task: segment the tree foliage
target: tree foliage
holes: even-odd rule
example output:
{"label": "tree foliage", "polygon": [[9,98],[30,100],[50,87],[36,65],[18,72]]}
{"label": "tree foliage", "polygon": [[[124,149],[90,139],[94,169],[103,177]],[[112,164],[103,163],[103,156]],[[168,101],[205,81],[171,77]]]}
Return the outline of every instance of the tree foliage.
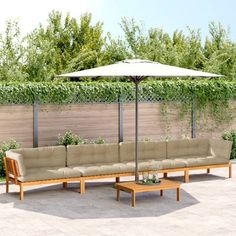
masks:
{"label": "tree foliage", "polygon": [[21,80],[21,81],[26,79],[26,75],[23,68],[24,62],[24,57],[25,49],[23,45],[21,44],[23,43],[20,36],[20,30],[17,22],[11,21],[7,21],[6,26],[5,34],[0,34],[0,81]]}
{"label": "tree foliage", "polygon": [[92,23],[92,15],[87,13],[83,15],[78,19],[71,17],[68,13],[64,18],[59,11],[54,11],[49,14],[47,24],[38,26],[33,32],[22,38],[17,22],[7,22],[5,34],[0,34],[0,81],[52,81],[56,75],[65,72],[80,70],[113,63],[128,58],[138,58],[147,59],[163,63],[222,74],[227,76],[225,78],[231,80],[235,78],[236,68],[236,44],[230,40],[229,33],[220,23],[211,22],[209,25],[209,32],[208,36],[204,41],[199,30],[188,28],[188,33],[184,33],[180,30],[175,30],[172,35],[157,27],[145,30],[144,26],[138,23],[133,19],[123,18],[120,25],[123,31],[123,37],[113,37],[110,33],[104,34],[102,22]]}
{"label": "tree foliage", "polygon": [[133,57],[143,58],[167,64],[206,71],[223,74],[224,75],[231,79],[235,78],[236,68],[236,44],[229,39],[229,32],[219,23],[211,22],[209,25],[209,35],[203,43],[200,30],[195,30],[188,28],[188,34],[185,35],[182,31],[176,30],[172,36],[166,33],[162,29],[156,28],[150,28],[146,34],[140,25],[136,23],[133,19],[122,19],[122,28],[125,34],[125,42],[130,55]]}
{"label": "tree foliage", "polygon": [[57,12],[53,12],[49,14],[48,24],[45,29],[42,25],[27,36],[26,41],[27,41],[26,64],[25,70],[28,75],[29,80],[40,81],[51,80],[58,74],[68,71],[78,70],[90,68],[96,66],[103,45],[102,30],[102,24],[98,23],[93,26],[91,23],[91,15],[89,14],[82,15],[79,22],[74,18],[67,15],[64,20],[61,13]]}

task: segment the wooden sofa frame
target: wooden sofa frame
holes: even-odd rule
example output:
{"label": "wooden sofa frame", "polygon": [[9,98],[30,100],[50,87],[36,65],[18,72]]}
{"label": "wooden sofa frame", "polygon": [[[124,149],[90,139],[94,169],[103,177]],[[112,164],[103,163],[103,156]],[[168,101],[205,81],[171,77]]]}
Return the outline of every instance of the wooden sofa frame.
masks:
{"label": "wooden sofa frame", "polygon": [[[4,157],[4,162],[6,174],[6,193],[10,192],[9,191],[9,182],[11,182],[15,184],[20,186],[20,200],[24,200],[24,186],[40,185],[44,184],[59,183],[63,183],[63,188],[66,188],[68,182],[79,181],[80,183],[80,193],[83,194],[85,193],[85,185],[87,180],[101,179],[110,178],[115,178],[115,182],[120,182],[120,177],[131,176],[135,175],[134,174],[133,172],[102,175],[98,175],[82,177],[74,178],[76,177],[70,178],[52,179],[35,181],[23,182],[19,181],[18,178],[20,176],[17,161],[12,159],[8,157]],[[163,178],[167,178],[169,172],[178,172],[183,171],[184,173],[184,182],[187,183],[189,182],[189,171],[192,170],[197,170],[206,169],[208,174],[209,172],[210,174],[210,169],[227,167],[228,169],[229,167],[229,178],[233,177],[232,176],[232,164],[230,160],[229,163],[225,164],[209,165],[203,166],[189,167],[170,169],[164,169],[158,170],[158,173],[163,173]],[[140,172],[141,175],[144,172]],[[155,171],[151,171],[149,172],[153,172]]]}
{"label": "wooden sofa frame", "polygon": [[[9,191],[9,182],[11,182],[17,185],[19,185],[20,189],[20,197],[19,195],[20,200],[23,200],[24,198],[24,186],[40,185],[45,184],[59,183],[63,183],[63,188],[65,188],[67,187],[67,183],[71,181],[80,181],[80,177],[78,178],[67,178],[53,179],[34,181],[22,182],[18,180],[19,175],[20,177],[17,161],[7,157],[4,158],[4,163],[6,174],[6,193],[10,192]],[[84,187],[80,185],[80,189],[82,189]],[[81,181],[80,184],[82,183]]]}
{"label": "wooden sofa frame", "polygon": [[[187,183],[189,182],[189,171],[192,170],[197,170],[206,169],[206,170],[208,174],[210,173],[210,169],[218,168],[222,168],[224,167],[229,168],[229,178],[232,178],[232,165],[231,160],[230,162],[226,164],[208,165],[204,166],[188,167],[172,169],[164,169],[158,170],[158,173],[163,173],[163,177],[166,178],[168,177],[168,173],[173,172],[179,172],[183,171],[184,173],[184,182]],[[116,174],[103,175],[91,176],[80,177],[80,181],[82,182],[82,189],[80,189],[80,193],[84,194],[85,192],[85,186],[86,180],[103,179],[107,178],[111,178],[115,177],[116,181],[116,183],[120,182],[120,177],[129,176],[134,176],[134,173],[132,172],[128,173]],[[154,171],[148,171],[146,172],[155,173],[155,171]],[[141,174],[145,172],[143,171],[139,173]]]}

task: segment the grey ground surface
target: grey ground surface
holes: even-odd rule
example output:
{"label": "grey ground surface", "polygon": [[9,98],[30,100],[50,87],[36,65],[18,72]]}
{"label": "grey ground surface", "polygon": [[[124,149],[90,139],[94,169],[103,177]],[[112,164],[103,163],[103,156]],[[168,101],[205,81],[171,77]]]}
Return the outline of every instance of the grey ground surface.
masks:
{"label": "grey ground surface", "polygon": [[[236,235],[236,164],[233,165],[233,178],[228,179],[228,169],[224,168],[220,169],[211,170],[211,174],[206,174],[204,170],[190,172],[190,183],[181,185],[181,202],[176,201],[176,194],[175,190],[164,191],[164,196],[160,197],[159,192],[137,194],[136,208],[131,208],[131,196],[127,193],[121,192],[121,202],[115,202],[115,190],[113,187],[113,179],[102,180],[94,182],[89,182],[86,187],[86,194],[81,196],[78,192],[78,183],[71,183],[68,189],[63,190],[61,185],[42,186],[34,187],[27,187],[24,201],[18,201],[18,187],[14,186],[10,186],[10,194],[5,194],[5,184],[0,182],[0,235],[15,236],[21,235],[34,236],[38,235],[43,236],[53,235],[57,236],[68,235],[93,235],[97,236],[102,235],[111,236],[136,235],[145,236],[164,235],[168,236],[177,235],[202,235],[200,236],[209,235],[213,236],[218,235]],[[176,173],[171,175],[171,179],[183,181],[182,173]],[[123,178],[122,181],[131,179],[129,178]]]}

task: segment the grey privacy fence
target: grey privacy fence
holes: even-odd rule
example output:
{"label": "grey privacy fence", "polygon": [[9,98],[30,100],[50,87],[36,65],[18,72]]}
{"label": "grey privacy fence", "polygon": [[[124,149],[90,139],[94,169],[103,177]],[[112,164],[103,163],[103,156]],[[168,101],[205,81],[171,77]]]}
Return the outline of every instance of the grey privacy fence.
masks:
{"label": "grey privacy fence", "polygon": [[[81,119],[88,120],[83,124],[88,130],[90,126],[102,126],[100,132],[94,128],[90,131],[84,132],[78,132],[89,136],[89,132],[93,132],[102,137],[105,132],[104,130],[107,129],[115,135],[107,134],[107,136],[111,137],[116,141],[121,142],[132,139],[132,134],[134,138],[134,108],[133,97],[127,97],[124,99],[121,95],[117,97],[117,101],[101,101],[101,100],[82,103],[78,103],[63,105],[49,105],[41,104],[38,102],[34,102],[33,107],[33,146],[37,147],[39,143],[39,120],[40,122],[39,114],[42,113],[41,108],[47,110],[47,113],[52,113],[53,107],[58,106],[59,111],[65,109],[60,107],[70,106],[72,110],[67,110],[68,116],[64,119],[70,119],[69,114],[74,111],[80,115],[77,116],[78,120],[74,117],[72,122],[76,127],[76,122],[81,123]],[[155,138],[160,131],[163,134],[164,138],[171,138],[170,136],[179,125],[183,125],[189,130],[184,132],[188,134],[188,137],[196,138],[198,135],[197,123],[200,118],[196,106],[194,106],[196,101],[192,101],[192,103],[185,103],[184,96],[182,101],[164,101],[161,97],[153,99],[147,93],[147,96],[140,96],[140,120],[141,132],[143,132],[143,138],[145,137],[150,138],[151,137]],[[51,120],[52,124],[59,118],[54,115],[55,120]],[[183,121],[184,125],[177,121],[178,119]],[[100,119],[108,124],[103,124]],[[167,131],[161,131],[161,129],[166,129]],[[152,134],[156,131],[156,135]],[[117,139],[113,138],[117,135]],[[172,127],[167,128],[168,125]],[[46,107],[51,106],[48,108],[43,108]],[[103,117],[101,119],[101,113]],[[80,124],[80,130],[82,129]],[[63,122],[61,124],[63,127]]]}
{"label": "grey privacy fence", "polygon": [[[88,110],[90,110],[91,106],[95,106],[99,104],[117,105],[116,110],[117,108],[117,142],[124,142],[125,124],[124,126],[125,120],[125,110],[127,114],[129,111],[129,123],[134,123],[134,113],[131,112],[135,109],[131,106],[134,102],[134,94],[132,93],[128,95],[120,93],[119,92],[115,98],[111,99],[110,100],[109,96],[102,98],[93,96],[92,100],[89,96],[86,100],[75,103],[69,104],[68,105],[84,104],[88,104]],[[182,96],[181,101],[179,99],[175,100],[171,100],[167,101],[160,96],[153,96],[149,93],[142,93],[139,98],[140,104],[140,113],[152,113],[151,107],[147,105],[148,104],[155,104],[159,105],[159,108],[154,107],[154,109],[159,109],[160,116],[166,116],[165,112],[162,107],[167,108],[170,103],[176,103],[180,106],[185,103],[185,110],[187,106],[187,111],[190,115],[190,119],[189,123],[191,128],[191,137],[194,138],[196,137],[196,111],[194,105],[191,110],[191,105],[196,103],[193,102],[195,101],[189,102],[191,98],[187,98],[186,96]],[[46,104],[40,104],[40,100],[36,100],[33,104],[33,147],[37,147],[39,144],[39,123],[38,125],[39,120],[39,116],[40,108]],[[91,109],[91,116],[93,116],[93,112]],[[127,126],[132,126],[132,124],[127,124]],[[57,106],[62,106],[61,104]],[[109,116],[109,111],[107,115]],[[107,128],[109,129],[109,124]],[[103,112],[101,109],[101,113]],[[97,118],[99,119],[99,115]],[[147,122],[151,122],[150,120]],[[146,136],[148,137],[148,133]],[[146,107],[145,109],[145,103]]]}
{"label": "grey privacy fence", "polygon": [[[53,144],[52,140],[56,139],[58,133],[63,131],[62,127],[73,129],[78,123],[81,132],[85,135],[98,135],[101,131],[101,136],[105,135],[113,141],[117,142],[131,139],[133,134],[133,125],[134,121],[133,104],[135,96],[134,91],[134,86],[130,83],[114,83],[102,82],[80,83],[18,83],[0,84],[0,119],[0,141],[4,141],[3,137],[7,137],[8,127],[12,130],[10,134],[12,138],[19,139],[25,134],[28,146],[39,146]],[[170,122],[173,128],[180,126],[178,119],[185,120],[181,125],[188,130],[186,132],[188,137],[195,137],[205,135],[214,135],[213,133],[220,121],[225,124],[221,128],[217,130],[217,135],[225,129],[231,129],[236,128],[234,120],[235,114],[235,109],[236,89],[235,82],[201,80],[192,82],[184,80],[166,81],[159,81],[142,83],[140,87],[139,99],[140,103],[140,122],[142,138],[151,136],[157,138],[156,134],[165,126],[167,132],[162,132],[165,139],[170,133]],[[206,127],[209,123],[213,124],[211,134],[206,131],[203,135],[202,127]],[[60,115],[55,109],[63,110]],[[62,122],[64,117],[66,125]],[[213,122],[215,118],[219,121]],[[67,108],[71,106],[71,110]],[[57,127],[53,124],[57,123]]]}

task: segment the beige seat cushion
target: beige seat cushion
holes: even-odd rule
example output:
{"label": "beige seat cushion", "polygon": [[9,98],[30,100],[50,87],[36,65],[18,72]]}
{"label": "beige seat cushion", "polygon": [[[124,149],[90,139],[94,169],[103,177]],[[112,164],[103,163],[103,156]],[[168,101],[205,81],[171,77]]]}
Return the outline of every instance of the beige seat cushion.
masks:
{"label": "beige seat cushion", "polygon": [[167,144],[167,159],[184,158],[188,158],[192,156],[208,156],[210,153],[209,139],[191,139],[189,140],[180,140],[168,141]]}
{"label": "beige seat cushion", "polygon": [[67,148],[67,165],[69,166],[82,165],[90,164],[109,163],[117,163],[119,162],[118,153],[118,144],[84,144],[80,145],[69,145]]}
{"label": "beige seat cushion", "polygon": [[32,181],[49,180],[52,179],[57,179],[75,177],[80,177],[81,175],[81,173],[77,170],[72,169],[67,167],[51,167],[47,168],[35,168],[27,169],[27,175],[18,178],[18,179],[23,182]]}
{"label": "beige seat cushion", "polygon": [[[138,170],[141,171],[157,171],[161,169],[162,169],[161,161],[151,160],[148,160],[144,161],[139,161],[138,164]],[[128,165],[132,166],[134,172],[135,168],[135,162],[124,162]]]}
{"label": "beige seat cushion", "polygon": [[229,159],[219,157],[215,157],[213,158],[209,160],[208,160],[212,165],[217,164],[215,165],[220,164],[225,164],[229,163]]}
{"label": "beige seat cushion", "polygon": [[65,147],[63,146],[50,146],[48,147],[28,148],[24,148],[11,150],[12,152],[21,154],[22,155],[24,164],[26,169],[31,168],[55,167],[60,166],[65,166],[66,160],[66,154]]}
{"label": "beige seat cushion", "polygon": [[186,167],[186,163],[179,159],[165,159],[167,160],[162,160],[161,163],[162,169],[170,169],[181,168]]}
{"label": "beige seat cushion", "polygon": [[58,170],[65,172],[64,173],[64,177],[67,178],[72,178],[81,177],[81,172],[78,171],[78,170],[68,167],[63,167]]}
{"label": "beige seat cushion", "polygon": [[202,166],[210,165],[225,164],[229,162],[227,159],[223,158],[219,158],[212,156],[193,156],[195,157],[187,158],[182,158],[177,160],[184,162],[188,168],[189,167]]}
{"label": "beige seat cushion", "polygon": [[[166,142],[139,142],[139,160],[150,160],[152,159],[157,160],[161,160],[166,159],[167,154],[166,151],[167,149]],[[120,143],[120,160],[121,162],[130,161],[134,161],[135,155],[135,143],[133,142],[123,142],[125,143]]]}
{"label": "beige seat cushion", "polygon": [[6,151],[6,156],[12,158],[10,159],[15,159],[13,160],[17,161],[17,163],[19,171],[20,176],[25,176],[26,174],[26,169],[24,164],[23,155],[19,153],[14,152],[14,150],[8,150],[10,151]]}
{"label": "beige seat cushion", "polygon": [[134,171],[133,167],[126,164],[120,163],[108,163],[104,164],[97,164],[76,166],[70,167],[82,173],[82,176],[86,176],[101,175],[112,174],[123,173],[127,173],[132,172]]}

